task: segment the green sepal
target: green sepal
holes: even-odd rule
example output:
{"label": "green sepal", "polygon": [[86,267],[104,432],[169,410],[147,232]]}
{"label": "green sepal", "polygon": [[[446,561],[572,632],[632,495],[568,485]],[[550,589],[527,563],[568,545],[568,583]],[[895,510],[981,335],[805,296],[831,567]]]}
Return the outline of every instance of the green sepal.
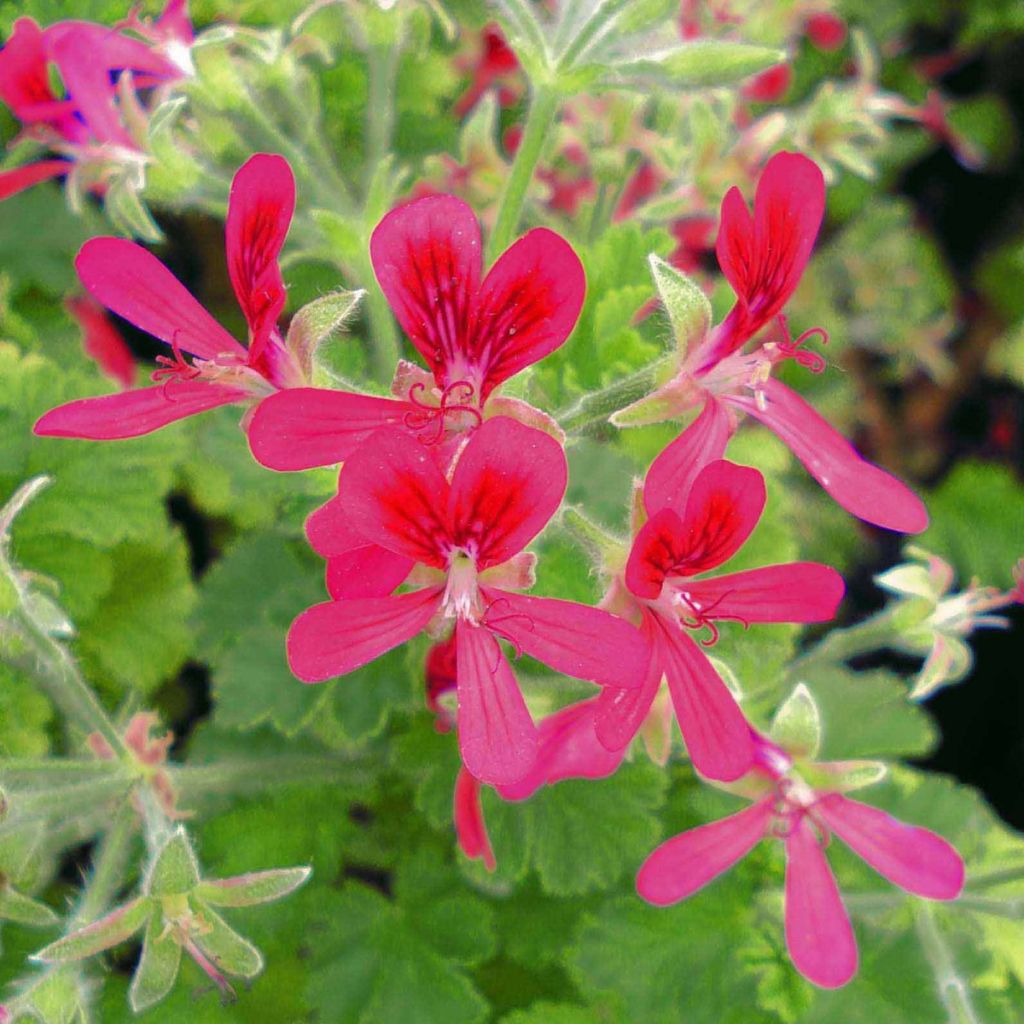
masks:
{"label": "green sepal", "polygon": [[297,311],[290,324],[285,343],[309,377],[317,351],[321,343],[340,329],[351,316],[365,291],[338,290],[321,297],[307,304]]}
{"label": "green sepal", "polygon": [[184,829],[179,827],[170,837],[157,854],[145,883],[144,890],[147,895],[158,897],[176,896],[190,893],[199,883],[200,877],[198,865],[188,837]]}
{"label": "green sepal", "polygon": [[669,263],[652,253],[649,257],[649,264],[660,299],[669,317],[678,351],[681,357],[685,357],[692,345],[697,344],[706,336],[712,321],[712,309],[705,293],[694,281],[674,268]]}
{"label": "green sepal", "polygon": [[219,880],[202,880],[195,891],[195,895],[206,904],[223,907],[240,907],[272,902],[291,894],[308,880],[312,871],[308,866],[261,871]]}
{"label": "green sepal", "polygon": [[812,695],[804,683],[799,683],[778,709],[769,729],[770,738],[787,752],[796,757],[814,759],[820,750],[822,731],[820,712]]}
{"label": "green sepal", "polygon": [[59,919],[55,912],[45,904],[19,892],[9,884],[0,884],[0,919],[32,927],[49,927],[56,923]]}
{"label": "green sepal", "polygon": [[869,760],[847,760],[843,761],[820,762],[812,765],[801,765],[800,772],[807,783],[817,790],[832,792],[848,792],[876,784],[884,779],[888,773],[888,766],[881,761]]}
{"label": "green sepal", "polygon": [[87,958],[125,941],[141,929],[153,913],[154,907],[153,901],[146,897],[141,897],[118,908],[91,924],[75,931],[34,954],[33,959],[46,963],[66,963]]}
{"label": "green sepal", "polygon": [[724,40],[704,39],[687,43],[653,56],[629,60],[615,65],[614,78],[639,84],[653,80],[678,87],[689,88],[723,86],[735,84],[750,76],[783,62],[786,58],[785,52],[777,49]]}
{"label": "green sepal", "polygon": [[140,961],[133,977],[129,991],[129,1001],[133,1011],[139,1013],[154,1005],[164,998],[172,988],[180,967],[182,949],[169,929],[165,929],[158,914],[150,919],[145,936]]}
{"label": "green sepal", "polygon": [[231,928],[220,916],[204,905],[200,913],[204,928],[193,933],[192,940],[197,948],[224,974],[246,978],[251,978],[259,974],[263,967],[263,958],[259,950]]}

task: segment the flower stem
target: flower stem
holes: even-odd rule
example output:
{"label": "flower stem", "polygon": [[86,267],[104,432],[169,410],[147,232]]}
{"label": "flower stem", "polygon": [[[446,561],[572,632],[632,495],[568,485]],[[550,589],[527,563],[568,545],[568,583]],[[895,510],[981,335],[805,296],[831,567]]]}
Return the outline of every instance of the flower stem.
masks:
{"label": "flower stem", "polygon": [[972,1005],[967,984],[958,973],[950,951],[938,927],[932,906],[923,900],[917,905],[915,915],[916,928],[925,955],[932,967],[943,1003],[947,1007],[949,1024],[980,1024]]}
{"label": "flower stem", "polygon": [[788,670],[790,677],[801,675],[827,665],[841,664],[857,656],[874,652],[886,648],[899,635],[895,622],[898,606],[895,602],[892,606],[851,627],[831,631],[807,652],[793,661]]}
{"label": "flower stem", "polygon": [[365,157],[364,166],[364,189],[366,194],[370,193],[371,184],[381,165],[390,153],[394,128],[396,100],[395,89],[400,53],[400,46],[387,43],[370,46],[368,53],[368,99],[366,111]]}
{"label": "flower stem", "polygon": [[126,878],[131,849],[137,826],[137,815],[130,801],[125,801],[117,812],[110,827],[100,843],[94,860],[91,874],[87,882],[80,902],[68,929],[69,932],[97,920],[115,899]]}
{"label": "flower stem", "polygon": [[554,417],[566,433],[578,433],[595,424],[606,422],[611,414],[644,396],[658,385],[675,364],[675,356],[661,358],[600,390],[588,393],[572,405],[556,413]]}
{"label": "flower stem", "polygon": [[489,262],[493,262],[510,244],[518,227],[527,192],[561,99],[560,92],[547,82],[535,85],[522,138],[502,196],[494,229],[491,234],[489,252]]}

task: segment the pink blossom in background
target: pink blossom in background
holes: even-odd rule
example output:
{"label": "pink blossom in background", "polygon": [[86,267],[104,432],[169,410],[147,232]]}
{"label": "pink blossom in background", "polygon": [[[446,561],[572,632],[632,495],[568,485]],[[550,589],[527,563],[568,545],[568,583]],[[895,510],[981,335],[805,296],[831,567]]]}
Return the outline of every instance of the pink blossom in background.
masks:
{"label": "pink blossom in background", "polygon": [[[722,204],[717,244],[719,264],[738,297],[729,315],[685,355],[678,375],[651,396],[616,414],[637,423],[670,418],[697,406],[725,406],[713,415],[726,418],[733,430],[737,411],[751,415],[777,434],[825,489],[845,510],[871,524],[913,534],[926,528],[928,516],[921,500],[898,479],[861,457],[851,444],[792,389],[771,376],[778,363],[792,359],[816,373],[824,369],[824,358],[801,347],[823,329],[815,328],[792,340],[781,313],[805,270],[825,209],[825,187],[821,171],[812,161],[798,154],[780,153],[770,159],[758,183],[753,218],[737,187],[730,190]],[[776,340],[766,341],[748,353],[746,344],[774,322]]]}
{"label": "pink blossom in background", "polygon": [[82,343],[85,354],[93,360],[105,375],[124,389],[132,388],[136,375],[136,362],[130,349],[101,306],[86,296],[75,296],[66,300],[65,307],[78,324],[82,332]]}
{"label": "pink blossom in background", "polygon": [[827,11],[821,11],[809,15],[805,21],[804,28],[807,36],[814,46],[821,50],[828,52],[840,49],[845,43],[847,36],[847,26],[845,20],[838,15]]}
{"label": "pink blossom in background", "polygon": [[[453,628],[456,646],[457,732],[465,767],[480,781],[504,785],[521,779],[534,764],[540,740],[498,636],[558,671],[603,685],[630,687],[639,684],[647,652],[636,629],[609,613],[568,601],[522,595],[509,590],[530,585],[532,558],[519,554],[558,509],[566,484],[566,459],[559,443],[550,436],[503,416],[488,420],[470,435],[448,482],[433,453],[402,428],[383,428],[346,461],[339,480],[339,495],[320,512],[310,531],[315,547],[330,558],[333,537],[343,552],[351,548],[353,534],[398,564],[398,572],[385,571],[380,596],[350,597],[317,605],[298,617],[288,635],[290,668],[302,681],[315,682],[350,672],[430,627],[435,633]],[[411,573],[419,588],[396,596],[389,592]]]}
{"label": "pink blossom in background", "polygon": [[278,259],[295,207],[294,179],[288,163],[280,157],[258,153],[239,170],[232,184],[226,230],[229,275],[249,328],[248,348],[230,336],[150,252],[135,243],[119,238],[95,238],[85,243],[75,262],[83,286],[98,303],[171,346],[174,355],[159,357],[152,385],[116,394],[73,401],[45,413],[35,425],[37,435],[105,440],[137,436],[220,405],[258,401],[278,389],[302,383],[302,371],[285,346],[276,323],[286,300]]}
{"label": "pink blossom in background", "polygon": [[474,42],[476,53],[456,60],[457,69],[469,75],[471,80],[465,91],[455,102],[452,109],[456,117],[465,118],[489,89],[495,86],[499,104],[506,107],[515,104],[523,92],[523,83],[519,75],[519,63],[514,53],[508,45],[498,24],[490,23],[483,28]]}
{"label": "pink blossom in background", "polygon": [[715,879],[753,849],[762,839],[775,838],[784,843],[786,858],[785,887],[785,928],[788,951],[795,966],[808,980],[826,989],[844,986],[857,972],[858,957],[854,933],[823,850],[833,833],[884,878],[912,894],[935,900],[955,900],[964,885],[964,865],[958,853],[947,841],[931,831],[903,823],[876,808],[831,791],[813,789],[794,772],[788,755],[763,737],[756,736],[757,760],[750,777],[763,792],[750,807],[729,817],[688,831],[664,842],[646,859],[637,876],[637,891],[647,902],[663,907],[685,899]]}
{"label": "pink blossom in background", "polygon": [[[821,622],[832,618],[845,590],[841,576],[828,566],[815,563],[788,563],[710,577],[704,576],[737,553],[759,521],[765,502],[764,479],[758,471],[719,459],[728,438],[728,425],[709,405],[698,420],[651,465],[642,494],[649,518],[636,535],[623,576],[617,578],[605,603],[638,623],[648,646],[648,667],[643,687],[624,692],[609,688],[599,696],[596,717],[597,736],[610,751],[624,748],[641,728],[665,679],[678,722],[695,768],[708,779],[733,780],[748,772],[753,754],[750,727],[730,692],[700,648],[717,640],[716,619],[743,622]],[[711,635],[698,646],[689,633],[706,628]]]}
{"label": "pink blossom in background", "polygon": [[790,89],[793,79],[793,72],[791,67],[787,62],[768,69],[748,80],[741,89],[741,96],[750,101],[760,103],[774,103],[780,101]]}
{"label": "pink blossom in background", "polygon": [[428,652],[425,667],[426,705],[434,715],[435,730],[440,733],[448,733],[454,726],[454,716],[442,702],[444,695],[454,692],[457,684],[457,648],[454,635],[446,640],[432,645]]}
{"label": "pink blossom in background", "polygon": [[534,228],[506,250],[483,276],[480,227],[469,205],[452,196],[429,196],[398,207],[383,219],[371,235],[370,248],[375,274],[399,322],[430,370],[402,361],[392,389],[398,398],[388,399],[328,389],[300,388],[275,396],[257,409],[248,435],[254,456],[263,464],[276,470],[296,470],[343,461],[382,425],[403,425],[427,445],[457,444],[461,436],[492,415],[507,415],[558,434],[558,428],[547,416],[522,401],[495,394],[500,384],[562,345],[575,326],[583,301],[586,283],[581,262],[565,240],[546,228]]}

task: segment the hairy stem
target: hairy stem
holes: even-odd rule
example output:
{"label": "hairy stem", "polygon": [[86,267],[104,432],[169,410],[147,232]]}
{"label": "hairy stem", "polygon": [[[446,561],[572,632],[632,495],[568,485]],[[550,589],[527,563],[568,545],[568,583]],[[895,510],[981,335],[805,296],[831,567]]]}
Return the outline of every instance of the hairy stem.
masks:
{"label": "hairy stem", "polygon": [[892,606],[851,627],[831,631],[809,650],[791,663],[788,671],[791,678],[827,665],[841,664],[856,656],[875,652],[887,647],[899,635],[895,623],[898,604]]}
{"label": "hairy stem", "polygon": [[953,958],[935,919],[933,907],[928,903],[923,901],[916,906],[915,919],[916,927],[923,950],[932,967],[941,998],[947,1010],[950,1024],[981,1024],[972,1006],[967,983],[957,972]]}
{"label": "hairy stem", "polygon": [[368,194],[372,182],[381,164],[388,156],[391,150],[394,128],[396,103],[395,90],[401,48],[397,45],[381,44],[371,46],[368,53],[368,100],[366,112],[365,154],[364,169],[364,191]]}
{"label": "hairy stem", "polygon": [[660,359],[600,390],[586,394],[573,404],[557,412],[554,417],[566,433],[577,433],[597,423],[605,423],[611,414],[644,396],[660,384],[673,365],[674,356]]}
{"label": "hairy stem", "polygon": [[114,901],[126,878],[132,846],[137,827],[137,814],[130,801],[125,801],[116,814],[110,827],[99,844],[90,875],[86,883],[83,894],[69,927],[69,931],[97,920]]}

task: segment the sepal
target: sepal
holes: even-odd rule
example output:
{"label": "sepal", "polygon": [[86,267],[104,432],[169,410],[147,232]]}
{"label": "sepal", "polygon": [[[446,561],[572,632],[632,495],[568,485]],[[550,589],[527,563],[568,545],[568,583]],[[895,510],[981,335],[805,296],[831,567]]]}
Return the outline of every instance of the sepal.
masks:
{"label": "sepal", "polygon": [[650,254],[648,259],[652,275],[661,301],[669,317],[680,358],[685,358],[688,351],[704,339],[712,323],[712,309],[705,293],[695,282],[655,254]]}
{"label": "sepal", "polygon": [[353,314],[365,291],[361,289],[356,291],[338,290],[313,301],[298,310],[292,320],[285,340],[286,346],[293,356],[307,381],[312,380],[313,365],[319,346],[332,335],[343,328],[346,322]]}
{"label": "sepal", "polygon": [[817,755],[820,748],[822,729],[819,709],[812,695],[804,683],[799,683],[778,709],[769,729],[769,737],[784,750],[795,757],[813,760]]}

